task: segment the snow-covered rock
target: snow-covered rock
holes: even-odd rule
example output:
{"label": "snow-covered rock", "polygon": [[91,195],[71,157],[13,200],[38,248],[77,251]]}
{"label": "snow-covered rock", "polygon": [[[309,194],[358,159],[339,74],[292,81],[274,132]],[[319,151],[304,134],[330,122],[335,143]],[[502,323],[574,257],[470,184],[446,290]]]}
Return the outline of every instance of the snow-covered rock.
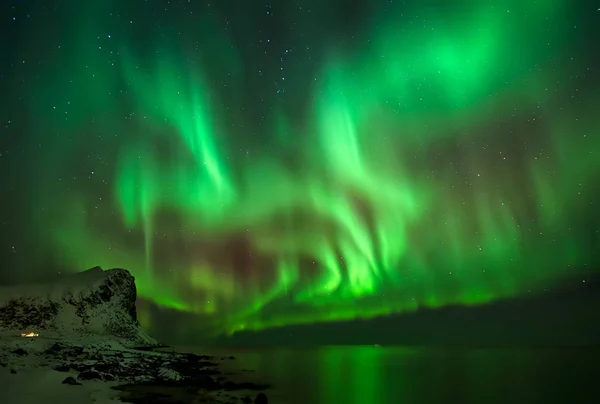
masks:
{"label": "snow-covered rock", "polygon": [[160,368],[158,371],[158,375],[161,379],[174,381],[178,381],[183,379],[183,377],[177,372],[172,369],[166,368]]}
{"label": "snow-covered rock", "polygon": [[125,269],[102,270],[99,266],[86,271],[70,275],[51,283],[0,287],[0,332],[4,335],[16,335],[33,332],[43,337],[57,338],[70,340],[94,336],[116,338],[134,344],[157,344],[156,340],[147,335],[138,325],[136,311],[136,289],[134,277]]}
{"label": "snow-covered rock", "polygon": [[[198,394],[208,401],[221,404],[239,402],[233,392],[263,391],[269,386],[250,383],[239,383],[226,379],[212,356],[160,351],[156,341],[141,330],[136,318],[136,289],[133,276],[126,270],[120,269],[103,270],[96,267],[87,271],[69,276],[52,283],[0,288],[0,403],[15,402],[14,397],[19,397],[18,402],[48,402],[49,392],[57,391],[64,397],[68,397],[65,388],[76,391],[88,387],[88,393],[95,383],[106,385],[119,396],[117,402],[162,402],[167,403],[198,402]],[[46,384],[42,387],[31,388],[32,383],[44,379],[55,384]],[[79,398],[65,401],[86,402]],[[39,397],[30,395],[40,389]],[[20,335],[34,333],[30,338]]]}

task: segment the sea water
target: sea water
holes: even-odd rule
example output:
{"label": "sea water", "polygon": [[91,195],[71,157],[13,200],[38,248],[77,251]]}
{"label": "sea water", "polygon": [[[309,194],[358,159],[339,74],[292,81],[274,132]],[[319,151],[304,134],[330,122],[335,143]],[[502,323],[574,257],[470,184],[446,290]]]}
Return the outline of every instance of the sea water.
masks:
{"label": "sea water", "polygon": [[454,403],[570,403],[587,402],[593,398],[598,387],[600,350],[592,348],[498,348],[472,349],[456,348],[354,346],[325,346],[308,348],[207,348],[181,347],[176,350],[227,357],[234,355],[236,360],[224,360],[224,370],[240,380],[271,383],[273,387],[266,392],[272,404],[357,404],[374,403],[389,404]]}

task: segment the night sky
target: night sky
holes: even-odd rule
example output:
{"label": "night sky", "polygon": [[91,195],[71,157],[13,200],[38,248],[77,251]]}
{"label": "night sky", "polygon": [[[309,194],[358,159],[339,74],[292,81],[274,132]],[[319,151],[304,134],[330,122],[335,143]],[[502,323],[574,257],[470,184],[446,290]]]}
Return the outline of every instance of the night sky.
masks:
{"label": "night sky", "polygon": [[140,299],[140,321],[148,327],[159,327],[156,307],[187,318],[172,330],[183,335],[198,327],[211,335],[370,318],[452,306],[472,306],[547,294],[564,286],[584,291],[600,262],[600,47],[600,4],[567,0],[391,1],[372,0],[242,1],[58,1],[4,1],[0,13],[0,174],[0,283],[13,283],[45,279],[95,266],[127,268],[136,278]]}

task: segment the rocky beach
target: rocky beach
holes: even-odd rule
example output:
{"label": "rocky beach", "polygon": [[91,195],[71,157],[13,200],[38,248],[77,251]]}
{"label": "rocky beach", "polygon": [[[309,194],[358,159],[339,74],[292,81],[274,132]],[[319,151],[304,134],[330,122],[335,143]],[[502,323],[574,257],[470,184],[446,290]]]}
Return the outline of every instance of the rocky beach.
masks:
{"label": "rocky beach", "polygon": [[169,352],[140,328],[135,309],[136,292],[134,279],[128,271],[121,269],[103,270],[97,267],[84,272],[68,276],[53,283],[0,288],[0,400],[4,403],[71,401],[100,403],[109,402],[144,403],[267,403],[267,385],[229,380],[229,374],[220,369],[220,365],[236,358]]}

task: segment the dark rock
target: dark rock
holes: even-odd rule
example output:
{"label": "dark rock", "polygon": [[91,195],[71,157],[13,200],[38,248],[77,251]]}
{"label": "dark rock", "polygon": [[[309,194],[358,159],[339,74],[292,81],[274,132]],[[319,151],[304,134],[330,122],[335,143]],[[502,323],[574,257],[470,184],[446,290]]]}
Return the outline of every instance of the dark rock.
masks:
{"label": "dark rock", "polygon": [[84,352],[84,348],[82,347],[73,347],[72,350],[72,355],[79,355],[83,353]]}
{"label": "dark rock", "polygon": [[104,382],[105,381],[114,381],[116,380],[115,376],[112,375],[108,373],[102,374]]}
{"label": "dark rock", "polygon": [[103,373],[108,372],[116,367],[115,365],[108,363],[98,363],[93,366],[95,371],[101,372]]}
{"label": "dark rock", "polygon": [[164,348],[168,348],[170,347],[168,345],[158,344],[155,345],[150,345],[136,346],[131,348],[131,349],[143,351],[152,351],[156,349]]}
{"label": "dark rock", "polygon": [[237,359],[233,356],[229,356],[228,360],[229,359],[232,360]]}
{"label": "dark rock", "polygon": [[54,344],[54,345],[45,351],[43,353],[55,356],[59,354],[65,358],[76,358],[84,353],[84,348],[79,346],[72,346],[70,347],[62,346],[58,344]]}
{"label": "dark rock", "polygon": [[11,299],[2,307],[0,307],[0,327],[9,330],[22,330],[33,329],[38,330],[51,328],[52,319],[58,314],[58,304],[48,300],[42,300],[38,298],[29,298],[21,296],[21,293],[16,293],[20,297]]}
{"label": "dark rock", "polygon": [[268,398],[266,394],[264,393],[259,393],[256,397],[254,401],[254,404],[268,404]]}
{"label": "dark rock", "polygon": [[51,347],[44,351],[45,354],[50,354],[48,355],[57,354],[64,348],[59,344],[54,343]]}
{"label": "dark rock", "polygon": [[[199,355],[188,353],[184,353],[186,354],[176,354],[178,357],[188,361],[210,361],[215,359],[215,357],[213,356],[203,355]],[[216,364],[213,365],[216,366]]]}
{"label": "dark rock", "polygon": [[10,373],[13,374],[17,374],[17,371],[14,369],[10,369]]}
{"label": "dark rock", "polygon": [[79,380],[103,380],[103,375],[99,372],[95,370],[87,370],[80,373],[77,378]]}
{"label": "dark rock", "polygon": [[28,352],[22,348],[18,348],[10,352],[12,352],[12,353],[19,356],[23,356],[28,354]]}
{"label": "dark rock", "polygon": [[59,365],[53,366],[53,370],[60,372],[67,372],[70,370],[70,366],[65,364],[63,364]]}
{"label": "dark rock", "polygon": [[66,377],[62,382],[62,384],[75,385],[81,385],[83,384],[78,382],[72,377]]}
{"label": "dark rock", "polygon": [[204,356],[189,354],[179,355],[169,364],[169,368],[178,373],[185,378],[192,379],[192,380],[201,376],[208,376],[217,375],[221,373],[219,370],[206,368],[213,368],[217,366],[217,364],[213,362],[203,361]]}

